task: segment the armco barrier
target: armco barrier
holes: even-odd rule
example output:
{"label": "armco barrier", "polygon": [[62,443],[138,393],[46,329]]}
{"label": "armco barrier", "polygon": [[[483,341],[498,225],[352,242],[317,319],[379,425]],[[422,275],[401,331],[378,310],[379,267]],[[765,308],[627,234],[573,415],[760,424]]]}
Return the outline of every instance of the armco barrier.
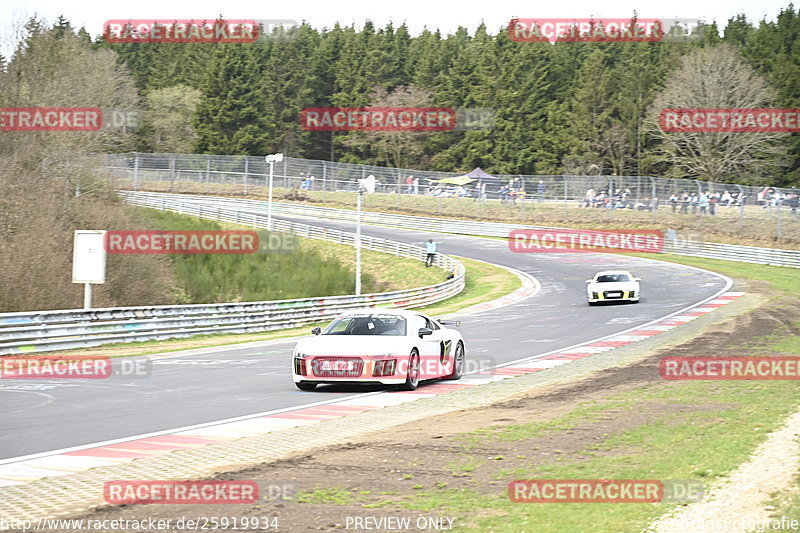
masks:
{"label": "armco barrier", "polygon": [[[215,333],[244,333],[289,328],[331,318],[346,310],[368,307],[396,307],[409,308],[432,304],[456,295],[464,289],[465,271],[462,262],[438,253],[435,265],[452,272],[454,277],[438,284],[412,289],[356,296],[352,295],[272,301],[174,306],[149,306],[80,310],[59,310],[0,314],[0,355],[39,352],[96,346],[110,343],[168,339]],[[209,208],[201,203],[147,195],[127,194],[125,199],[131,204],[246,225],[257,228],[266,228],[266,215],[262,213],[243,214],[238,211],[221,207]],[[354,234],[298,223],[272,219],[273,230],[350,245],[356,244]],[[423,261],[426,253],[421,247],[399,242],[362,236],[362,248]]]}
{"label": "armco barrier", "polygon": [[[664,252],[688,256],[800,268],[800,251],[747,246],[677,239],[673,240],[667,239],[665,245]],[[527,229],[566,229],[548,227],[462,220],[371,212],[362,212],[362,223],[390,226],[427,231],[458,234],[503,237],[507,237],[512,230]],[[213,210],[223,206],[227,209],[235,209],[239,212],[266,212],[266,201],[164,193],[138,192],[122,192],[126,198],[172,201],[181,200],[206,210]],[[273,215],[283,215],[355,222],[356,212],[351,210],[273,202]]]}

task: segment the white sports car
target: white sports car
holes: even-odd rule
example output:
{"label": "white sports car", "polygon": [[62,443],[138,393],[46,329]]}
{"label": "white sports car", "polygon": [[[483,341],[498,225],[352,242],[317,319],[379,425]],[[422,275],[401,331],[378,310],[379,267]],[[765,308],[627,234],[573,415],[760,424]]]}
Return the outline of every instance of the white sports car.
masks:
{"label": "white sports car", "polygon": [[589,305],[593,305],[600,302],[615,301],[629,301],[635,303],[639,301],[640,285],[640,278],[635,277],[628,271],[601,271],[596,274],[593,279],[586,280],[587,286],[587,296]]}
{"label": "white sports car", "polygon": [[421,313],[403,310],[366,309],[344,313],[335,318],[324,330],[313,328],[314,336],[301,339],[295,347],[293,355],[293,380],[300,390],[312,390],[320,383],[379,383],[387,385],[398,385],[405,390],[415,390],[421,380],[441,378],[456,380],[461,378],[464,371],[465,351],[463,338],[458,331],[444,327],[451,324],[457,326],[461,323],[433,319]]}

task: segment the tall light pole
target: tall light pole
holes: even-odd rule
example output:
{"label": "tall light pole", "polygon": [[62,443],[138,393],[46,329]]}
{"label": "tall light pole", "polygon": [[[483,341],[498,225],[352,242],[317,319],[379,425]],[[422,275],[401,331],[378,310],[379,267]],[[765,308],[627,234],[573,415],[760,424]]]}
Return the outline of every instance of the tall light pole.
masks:
{"label": "tall light pole", "polygon": [[268,210],[267,231],[271,231],[272,227],[271,225],[272,203],[273,174],[274,163],[283,161],[283,153],[276,154],[272,154],[265,156],[265,160],[269,165],[268,199]]}
{"label": "tall light pole", "polygon": [[366,178],[358,180],[356,234],[355,242],[356,248],[356,270],[355,295],[361,295],[361,222],[362,200],[364,192],[369,193],[374,192],[376,186],[374,174]]}

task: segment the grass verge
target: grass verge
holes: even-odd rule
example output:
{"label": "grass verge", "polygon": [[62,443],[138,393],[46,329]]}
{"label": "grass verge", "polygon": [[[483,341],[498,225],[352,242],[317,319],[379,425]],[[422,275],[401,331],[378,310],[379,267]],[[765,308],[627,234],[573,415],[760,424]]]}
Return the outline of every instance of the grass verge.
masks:
{"label": "grass verge", "polygon": [[[735,470],[800,405],[800,390],[793,381],[665,381],[658,379],[654,357],[628,388],[612,391],[593,403],[579,401],[545,422],[516,419],[512,425],[502,424],[456,435],[437,443],[439,450],[451,450],[446,467],[455,480],[466,477],[472,481],[454,488],[440,481],[414,487],[414,491],[383,494],[379,500],[363,502],[364,507],[390,507],[437,515],[458,516],[459,531],[572,533],[576,531],[611,532],[639,532],[677,503],[642,504],[572,503],[532,504],[512,503],[507,496],[507,484],[513,479],[647,479],[700,481],[707,486]],[[724,339],[728,331],[710,331],[673,349],[684,355],[752,355],[754,351],[788,354],[797,351],[797,336],[783,336],[785,325],[776,325],[772,332],[762,326],[790,305],[794,306],[800,289],[800,269],[793,269],[686,257],[654,255],[654,259],[665,260],[723,273],[735,278],[752,280],[769,299],[772,315],[741,318],[749,324],[745,337]],[[776,516],[800,517],[800,479],[797,486],[775,497]],[[571,442],[592,431],[600,435],[569,450]],[[559,441],[567,451],[547,445]],[[723,351],[718,352],[708,341],[713,339]],[[494,416],[514,416],[511,405],[508,412]],[[759,337],[758,330],[770,333]]]}

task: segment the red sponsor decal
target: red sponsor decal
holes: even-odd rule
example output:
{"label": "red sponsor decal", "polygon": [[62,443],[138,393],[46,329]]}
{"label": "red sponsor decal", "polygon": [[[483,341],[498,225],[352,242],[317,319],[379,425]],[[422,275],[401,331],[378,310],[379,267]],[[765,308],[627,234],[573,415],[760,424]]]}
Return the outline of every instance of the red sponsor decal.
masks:
{"label": "red sponsor decal", "polygon": [[522,253],[572,253],[577,252],[600,253],[627,253],[634,252],[641,253],[662,251],[664,246],[664,233],[659,230],[591,230],[569,229],[526,229],[510,231],[508,242],[509,249],[513,252]]}
{"label": "red sponsor decal", "polygon": [[110,254],[250,254],[259,251],[259,237],[256,231],[215,231],[127,230],[111,230],[106,233],[105,242],[106,251]]}
{"label": "red sponsor decal", "polygon": [[106,356],[9,356],[0,358],[0,379],[99,379],[108,378],[112,372],[112,364],[110,358]]}
{"label": "red sponsor decal", "polygon": [[164,20],[141,19],[131,20],[117,19],[105,21],[103,36],[105,41],[111,43],[252,43],[258,40],[260,32],[260,27],[258,21],[251,19],[201,21],[190,19]]}
{"label": "red sponsor decal", "polygon": [[521,42],[652,42],[661,41],[665,35],[664,24],[660,19],[646,19],[614,18],[601,19],[583,18],[576,19],[556,18],[514,18],[509,23],[508,29],[511,40]]}
{"label": "red sponsor decal", "polygon": [[530,480],[516,480],[509,483],[508,488],[508,494],[511,501],[517,503],[653,503],[660,502],[664,496],[664,487],[662,482],[658,480],[611,480],[589,479],[532,479]]}
{"label": "red sponsor decal", "polygon": [[103,113],[100,108],[92,107],[9,107],[0,109],[0,130],[8,132],[73,131],[97,131],[103,127]]}
{"label": "red sponsor decal", "polygon": [[259,498],[259,487],[256,481],[164,481],[142,480],[119,480],[105,482],[103,492],[106,503],[117,505],[122,504],[240,504],[256,503]]}
{"label": "red sponsor decal", "polygon": [[662,110],[659,117],[659,125],[664,132],[765,132],[800,132],[800,109],[770,108],[672,108]]}
{"label": "red sponsor decal", "polygon": [[453,108],[439,107],[364,107],[350,108],[329,107],[325,108],[304,108],[300,114],[300,124],[305,130],[314,131],[415,131],[419,132],[448,131],[453,130],[456,126],[457,115]]}
{"label": "red sponsor decal", "polygon": [[662,378],[668,380],[800,380],[800,357],[786,356],[764,357],[706,356],[688,357],[670,356],[661,359],[659,363],[659,373]]}

